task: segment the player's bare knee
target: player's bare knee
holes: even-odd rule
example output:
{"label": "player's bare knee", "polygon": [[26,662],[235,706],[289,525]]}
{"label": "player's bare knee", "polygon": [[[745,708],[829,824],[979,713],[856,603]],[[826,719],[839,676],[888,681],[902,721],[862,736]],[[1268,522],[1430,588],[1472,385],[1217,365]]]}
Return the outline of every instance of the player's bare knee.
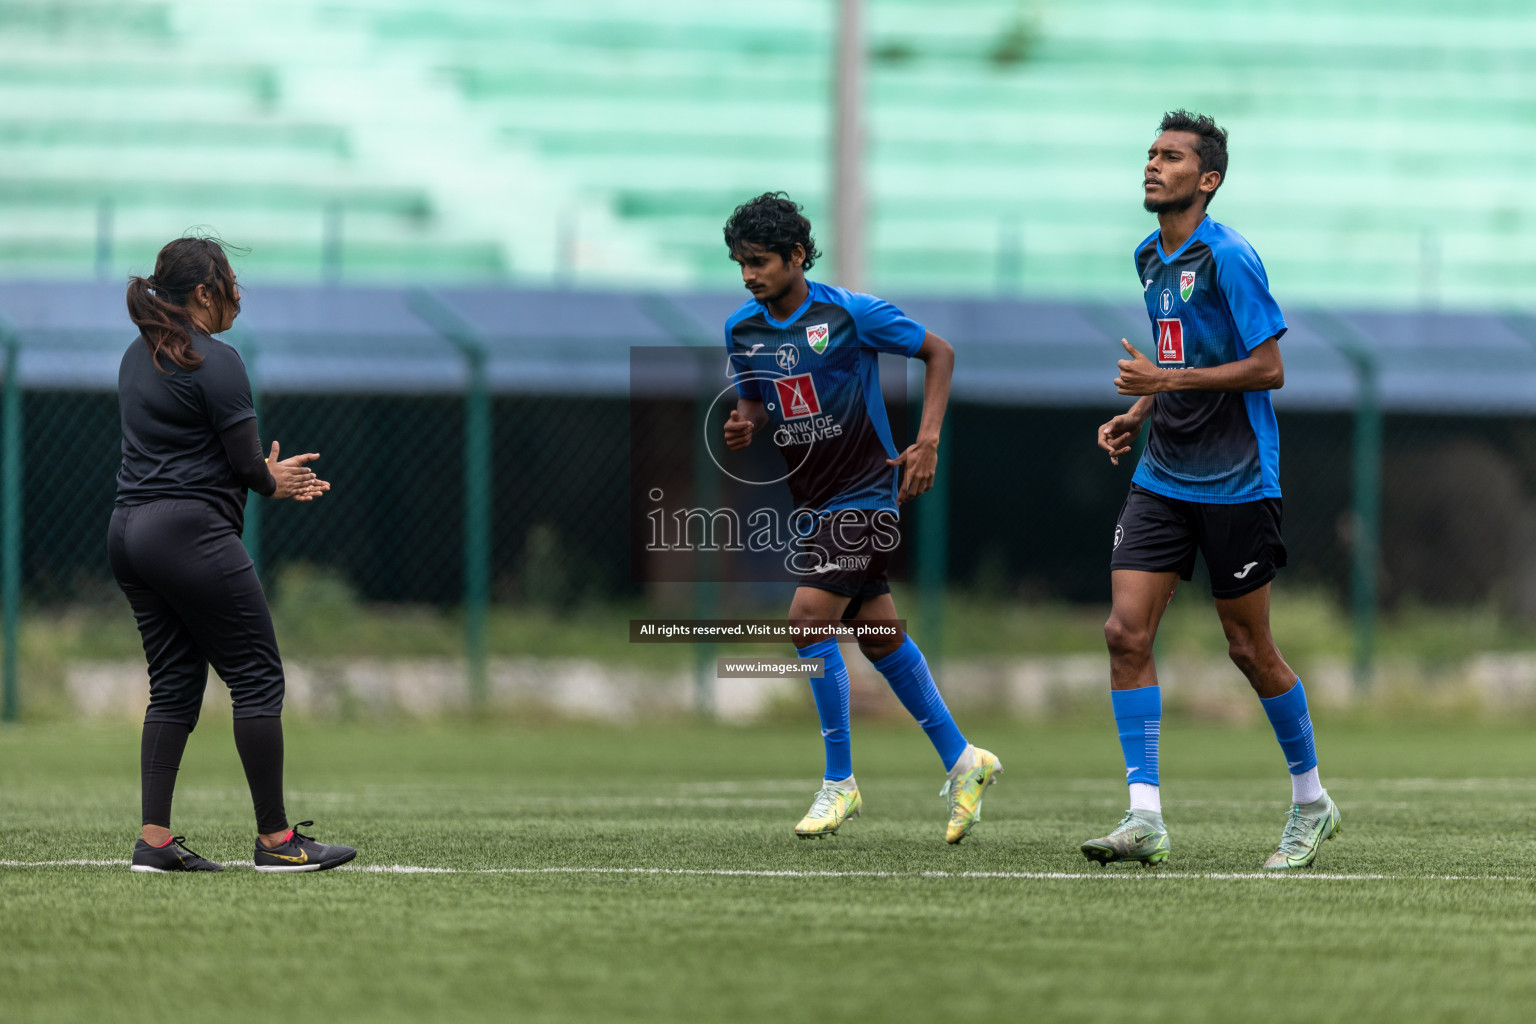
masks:
{"label": "player's bare knee", "polygon": [[860,641],[859,646],[861,651],[866,658],[872,662],[880,660],[896,652],[903,645],[901,640],[894,641]]}
{"label": "player's bare knee", "polygon": [[824,616],[818,616],[810,609],[798,606],[791,606],[787,618],[787,622],[791,629],[792,635],[797,636],[805,635],[806,630],[819,625],[824,626],[827,620]]}
{"label": "player's bare knee", "polygon": [[1229,644],[1228,651],[1229,657],[1236,667],[1251,681],[1257,677],[1262,667],[1260,653],[1261,649],[1248,634],[1228,635]]}
{"label": "player's bare knee", "polygon": [[1133,625],[1112,614],[1105,624],[1104,631],[1106,644],[1112,658],[1134,658],[1145,657],[1151,655],[1153,636],[1152,631],[1143,625]]}
{"label": "player's bare knee", "polygon": [[793,645],[800,650],[830,638],[830,622],[823,616],[816,616],[800,610],[799,614],[793,607],[788,620]]}

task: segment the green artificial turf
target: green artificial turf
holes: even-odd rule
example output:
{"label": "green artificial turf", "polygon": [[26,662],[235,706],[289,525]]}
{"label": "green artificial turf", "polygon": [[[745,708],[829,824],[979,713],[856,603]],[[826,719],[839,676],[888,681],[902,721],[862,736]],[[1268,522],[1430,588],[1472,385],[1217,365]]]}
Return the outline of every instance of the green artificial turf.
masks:
{"label": "green artificial turf", "polygon": [[[945,846],[938,761],[915,726],[854,727],[854,753],[866,814],[829,840],[798,841],[789,833],[815,789],[820,749],[815,727],[721,728],[290,727],[289,814],[317,820],[316,836],[360,847],[356,868],[315,875],[140,876],[118,865],[23,867],[9,862],[126,858],[137,826],[136,731],[39,726],[0,732],[0,969],[0,1020],[254,1020],[264,1016],[332,1021],[788,1021],[1318,1021],[1527,1020],[1536,1001],[1535,743],[1526,729],[1496,726],[1396,727],[1318,723],[1324,778],[1344,812],[1344,832],[1300,878],[1252,878],[1278,837],[1289,796],[1281,757],[1268,731],[1167,723],[1162,773],[1174,854],[1166,870],[1087,866],[1076,844],[1111,828],[1124,808],[1118,748],[1109,722],[1048,727],[967,723],[973,739],[998,751],[1007,769],[974,836],[958,848]],[[196,851],[235,866],[247,861],[253,824],[226,721],[204,721],[183,765],[174,825]],[[452,873],[368,873],[381,866],[457,869]]]}

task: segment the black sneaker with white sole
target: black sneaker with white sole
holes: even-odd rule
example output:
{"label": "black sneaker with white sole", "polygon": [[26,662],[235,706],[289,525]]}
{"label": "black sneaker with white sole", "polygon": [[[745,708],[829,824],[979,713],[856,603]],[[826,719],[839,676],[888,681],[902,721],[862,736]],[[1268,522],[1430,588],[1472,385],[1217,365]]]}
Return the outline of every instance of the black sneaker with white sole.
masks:
{"label": "black sneaker with white sole", "polygon": [[310,837],[297,832],[297,828],[312,826],[314,821],[302,821],[289,832],[284,842],[275,848],[266,848],[259,839],[255,842],[254,865],[257,872],[302,872],[328,870],[349,862],[356,856],[356,849],[346,846],[320,844]]}
{"label": "black sneaker with white sole", "polygon": [[158,848],[149,844],[141,838],[136,842],[131,859],[131,871],[137,873],[164,873],[198,871],[213,872],[224,871],[222,865],[204,858],[184,846],[184,837],[176,836]]}

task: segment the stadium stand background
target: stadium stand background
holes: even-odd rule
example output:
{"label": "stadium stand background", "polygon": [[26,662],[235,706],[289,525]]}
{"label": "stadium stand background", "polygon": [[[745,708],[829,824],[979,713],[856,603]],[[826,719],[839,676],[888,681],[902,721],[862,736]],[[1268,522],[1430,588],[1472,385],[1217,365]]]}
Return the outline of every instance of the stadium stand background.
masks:
{"label": "stadium stand background", "polygon": [[[825,220],[833,9],[829,0],[786,0],[769,9],[701,0],[566,0],[554,4],[485,0],[305,0],[256,4],[7,0],[0,4],[0,270],[31,275],[112,274],[142,264],[162,238],[201,223],[251,247],[252,278],[402,279],[729,287],[733,277],[716,244],[723,216],[746,194],[785,187]],[[1525,182],[1536,148],[1536,17],[1518,0],[1263,4],[1245,0],[1196,1],[1170,10],[1140,3],[871,0],[870,142],[871,286],[889,292],[1124,297],[1128,251],[1148,225],[1135,204],[1140,155],[1162,110],[1180,104],[1211,111],[1233,131],[1233,165],[1214,212],[1254,240],[1285,303],[1507,307],[1536,297],[1536,202]]]}

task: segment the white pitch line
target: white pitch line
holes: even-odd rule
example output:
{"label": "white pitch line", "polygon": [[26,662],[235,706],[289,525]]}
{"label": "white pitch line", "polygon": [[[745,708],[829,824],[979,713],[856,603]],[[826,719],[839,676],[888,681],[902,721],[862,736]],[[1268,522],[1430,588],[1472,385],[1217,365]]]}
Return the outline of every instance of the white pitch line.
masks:
{"label": "white pitch line", "polygon": [[[1302,879],[1321,881],[1405,881],[1532,882],[1536,879],[1514,876],[1401,875],[1298,872],[1294,874],[1275,872],[1229,873],[1216,872],[1190,873],[1120,869],[1095,870],[1083,872],[1041,871],[931,871],[909,872],[869,870],[727,869],[640,867],[561,867],[461,868],[403,865],[351,865],[335,869],[346,872],[415,875],[621,875],[780,878],[816,879],[825,878],[955,879],[1042,880],[1149,879],[1230,881]],[[73,859],[46,861],[0,860],[0,868],[66,867],[73,866],[108,867],[128,866],[128,860]],[[232,869],[251,868],[247,863],[225,864]]]}
{"label": "white pitch line", "polygon": [[939,871],[905,872],[890,871],[763,869],[698,869],[674,868],[574,867],[504,868],[474,869],[436,868],[396,865],[355,865],[340,870],[377,873],[428,874],[499,874],[526,875],[555,874],[697,876],[782,878],[898,878],[1036,880],[1079,880],[1141,878],[1219,880],[1280,880],[1286,878],[1301,878],[1326,881],[1490,881],[1509,882],[1536,881],[1518,876],[1425,876],[1369,874],[1255,872],[1251,873],[1187,873],[1115,869],[1078,872]]}
{"label": "white pitch line", "polygon": [[17,868],[38,867],[73,866],[122,866],[131,863],[125,860],[66,859],[68,860],[36,861],[0,860],[0,867]]}

